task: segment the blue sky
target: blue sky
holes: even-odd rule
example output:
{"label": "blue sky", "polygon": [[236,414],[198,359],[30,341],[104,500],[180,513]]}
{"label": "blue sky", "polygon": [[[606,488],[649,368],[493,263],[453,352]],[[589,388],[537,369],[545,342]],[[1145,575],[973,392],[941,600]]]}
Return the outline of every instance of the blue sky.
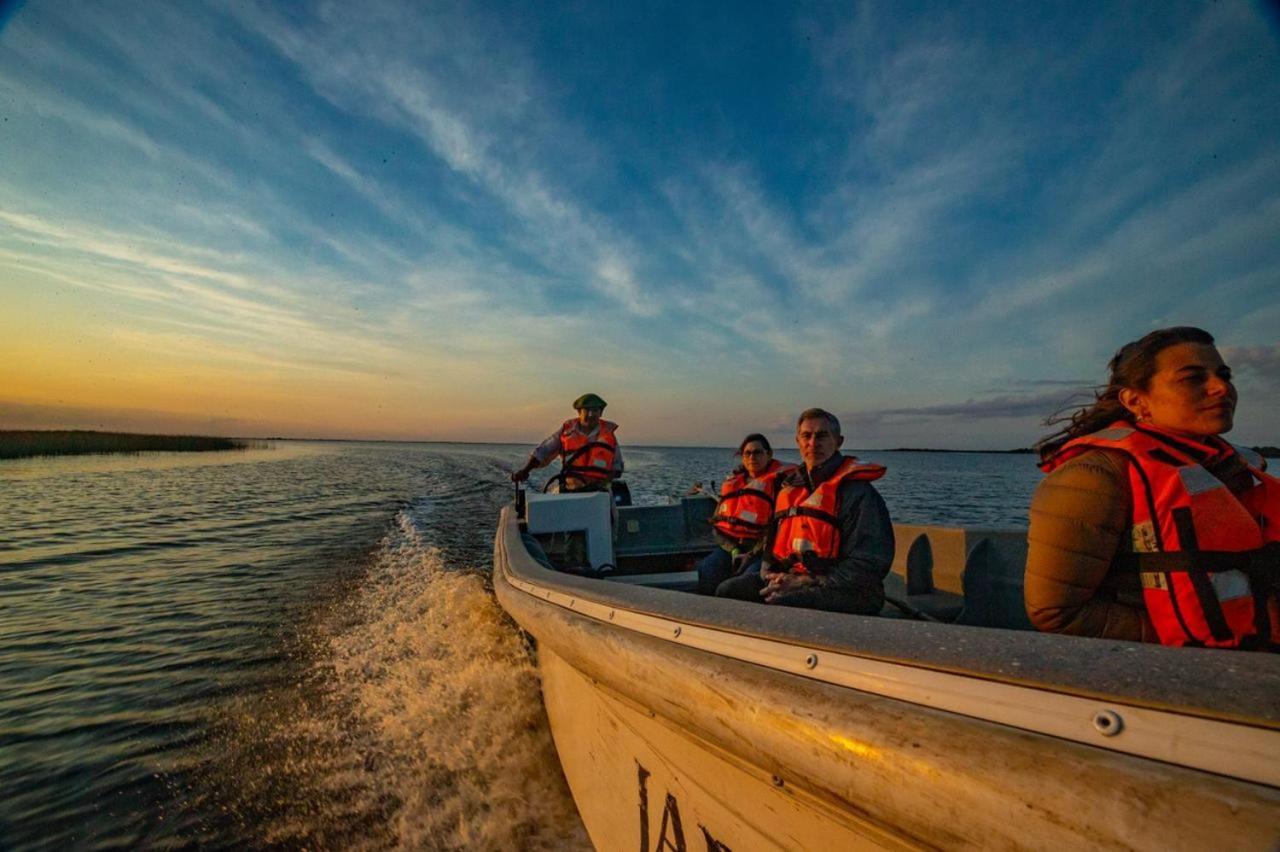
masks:
{"label": "blue sky", "polygon": [[1104,380],[1104,363],[1119,345],[1161,325],[1198,324],[1214,333],[1241,378],[1237,441],[1280,443],[1280,57],[1275,13],[1258,3],[968,4],[412,4],[83,3],[31,1],[9,9],[0,48],[0,425],[63,425],[295,435],[528,441],[548,433],[585,389],[604,395],[628,442],[726,445],[757,429],[785,439],[799,409],[820,404],[842,415],[851,445],[995,448],[1030,444],[1074,389]]}

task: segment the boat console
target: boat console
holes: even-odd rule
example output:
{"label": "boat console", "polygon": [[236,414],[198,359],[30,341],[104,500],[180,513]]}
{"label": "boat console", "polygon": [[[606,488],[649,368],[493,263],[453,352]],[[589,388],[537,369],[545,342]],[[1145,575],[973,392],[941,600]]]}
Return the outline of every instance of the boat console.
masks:
{"label": "boat console", "polygon": [[566,544],[566,550],[571,535],[584,542],[577,555],[595,572],[613,568],[614,561],[611,513],[611,497],[607,492],[595,492],[527,494],[524,499],[526,530],[531,534],[550,538],[558,535]]}

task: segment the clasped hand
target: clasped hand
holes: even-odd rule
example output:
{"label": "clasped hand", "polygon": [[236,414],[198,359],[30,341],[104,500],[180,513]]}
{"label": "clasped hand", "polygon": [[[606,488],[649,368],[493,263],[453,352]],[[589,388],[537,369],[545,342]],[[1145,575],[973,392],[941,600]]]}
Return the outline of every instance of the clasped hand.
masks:
{"label": "clasped hand", "polygon": [[791,573],[783,571],[773,572],[761,571],[761,577],[766,583],[759,593],[766,603],[772,603],[777,598],[782,595],[802,590],[815,584],[815,579],[812,575]]}

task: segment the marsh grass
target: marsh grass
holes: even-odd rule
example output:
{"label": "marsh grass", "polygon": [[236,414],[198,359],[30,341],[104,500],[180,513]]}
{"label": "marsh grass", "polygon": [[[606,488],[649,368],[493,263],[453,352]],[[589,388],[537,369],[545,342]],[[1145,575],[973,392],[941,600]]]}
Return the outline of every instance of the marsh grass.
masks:
{"label": "marsh grass", "polygon": [[259,442],[231,438],[179,435],[156,435],[86,431],[34,431],[0,430],[0,459],[9,459],[38,456],[114,453],[130,454],[153,451],[170,451],[193,452],[246,449],[265,446]]}

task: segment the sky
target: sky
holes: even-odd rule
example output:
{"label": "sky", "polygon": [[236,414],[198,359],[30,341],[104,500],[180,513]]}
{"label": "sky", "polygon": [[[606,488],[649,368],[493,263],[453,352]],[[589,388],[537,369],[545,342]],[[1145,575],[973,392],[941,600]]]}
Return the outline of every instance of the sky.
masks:
{"label": "sky", "polygon": [[1280,22],[1274,4],[1251,2],[1004,3],[295,3],[0,0],[0,428],[97,428],[230,435],[535,442],[572,414],[571,400],[589,390],[606,398],[622,444],[729,446],[758,430],[789,446],[797,413],[816,405],[839,414],[849,447],[1026,447],[1047,431],[1042,420],[1105,379],[1105,363],[1120,345],[1160,326],[1195,324],[1213,333],[1239,380],[1236,442],[1280,444]]}

